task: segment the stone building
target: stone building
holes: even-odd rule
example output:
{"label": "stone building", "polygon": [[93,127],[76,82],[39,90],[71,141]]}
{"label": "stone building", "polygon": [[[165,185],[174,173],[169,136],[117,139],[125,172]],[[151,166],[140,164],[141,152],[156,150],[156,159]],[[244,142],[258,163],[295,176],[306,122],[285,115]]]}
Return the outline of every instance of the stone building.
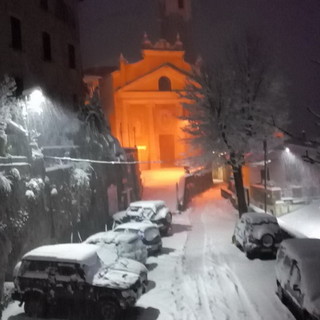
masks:
{"label": "stone building", "polygon": [[78,20],[77,15],[78,0],[0,0],[0,76],[7,74],[15,78],[18,96],[25,90],[40,86],[46,95],[58,102],[71,107],[77,104],[81,96],[81,69]]}

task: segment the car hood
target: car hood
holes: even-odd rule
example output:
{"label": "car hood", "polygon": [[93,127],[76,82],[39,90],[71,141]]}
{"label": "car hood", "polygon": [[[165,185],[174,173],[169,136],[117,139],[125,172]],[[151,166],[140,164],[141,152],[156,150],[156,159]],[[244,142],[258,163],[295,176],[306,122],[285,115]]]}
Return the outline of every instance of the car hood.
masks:
{"label": "car hood", "polygon": [[94,276],[92,281],[92,285],[101,287],[105,287],[117,289],[128,289],[134,284],[138,281],[139,277],[137,274],[129,272],[118,270],[111,269],[107,267],[103,268],[101,268]]}
{"label": "car hood", "polygon": [[146,267],[141,263],[137,261],[127,258],[119,258],[109,267],[113,269],[126,272],[130,272],[139,275],[143,273],[147,273],[148,271]]}

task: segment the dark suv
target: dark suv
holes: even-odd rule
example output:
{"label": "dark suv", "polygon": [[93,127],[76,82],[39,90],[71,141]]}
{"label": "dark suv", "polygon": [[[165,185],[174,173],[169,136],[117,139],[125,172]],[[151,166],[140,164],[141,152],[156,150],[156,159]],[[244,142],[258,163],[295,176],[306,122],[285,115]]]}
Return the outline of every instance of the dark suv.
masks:
{"label": "dark suv", "polygon": [[24,304],[25,313],[31,317],[40,317],[45,315],[49,307],[77,306],[86,307],[85,310],[104,320],[117,320],[120,310],[132,306],[141,295],[143,290],[143,282],[139,272],[136,267],[132,269],[117,268],[117,263],[108,265],[99,258],[99,246],[88,244],[60,244],[40,247],[33,250],[24,255],[21,262],[17,265],[14,277],[15,290],[12,297]]}

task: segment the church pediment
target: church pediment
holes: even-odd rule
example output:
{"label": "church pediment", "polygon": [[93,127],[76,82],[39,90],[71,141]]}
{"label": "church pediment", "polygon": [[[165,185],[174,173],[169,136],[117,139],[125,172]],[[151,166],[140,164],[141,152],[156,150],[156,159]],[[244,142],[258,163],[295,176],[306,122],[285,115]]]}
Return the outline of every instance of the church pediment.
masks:
{"label": "church pediment", "polygon": [[159,91],[159,79],[164,77],[169,79],[171,86],[171,90],[174,91],[183,90],[186,84],[186,80],[189,75],[186,71],[180,69],[170,64],[164,64],[155,69],[152,70],[135,79],[121,87],[117,88],[117,91]]}

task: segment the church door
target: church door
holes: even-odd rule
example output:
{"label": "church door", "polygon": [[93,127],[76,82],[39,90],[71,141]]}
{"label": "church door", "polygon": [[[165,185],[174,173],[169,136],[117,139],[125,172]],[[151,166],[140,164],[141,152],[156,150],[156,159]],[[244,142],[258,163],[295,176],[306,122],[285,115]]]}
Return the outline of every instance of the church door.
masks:
{"label": "church door", "polygon": [[170,167],[174,166],[175,162],[175,156],[174,139],[174,135],[164,134],[163,135],[159,135],[159,143],[160,153],[161,167]]}

